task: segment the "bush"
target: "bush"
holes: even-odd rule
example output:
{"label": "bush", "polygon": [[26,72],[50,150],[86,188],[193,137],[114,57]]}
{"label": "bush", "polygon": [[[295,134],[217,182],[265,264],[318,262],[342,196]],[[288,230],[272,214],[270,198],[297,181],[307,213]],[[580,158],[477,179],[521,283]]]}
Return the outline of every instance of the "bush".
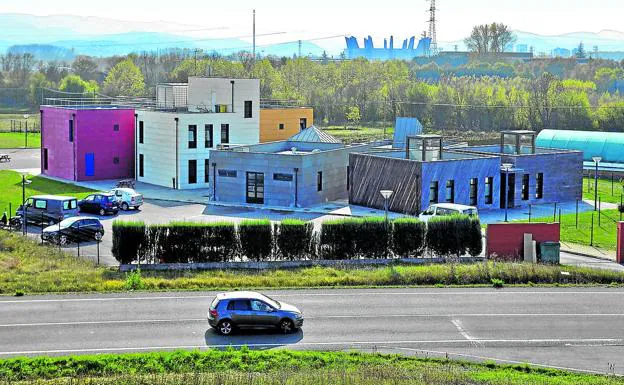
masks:
{"label": "bush", "polygon": [[125,289],[129,290],[141,290],[145,287],[143,283],[140,269],[136,269],[138,270],[132,271],[126,275]]}
{"label": "bush", "polygon": [[232,261],[238,253],[238,242],[235,224],[231,222],[215,222],[204,224],[205,228],[202,258],[206,259],[202,261],[213,262],[225,262]]}
{"label": "bush", "polygon": [[500,279],[492,278],[491,281],[493,287],[496,288],[503,288],[504,286],[504,281]]}
{"label": "bush", "polygon": [[295,219],[286,219],[274,225],[274,234],[276,247],[282,258],[288,260],[301,260],[311,258],[315,252],[315,240],[313,228],[313,223]]}
{"label": "bush", "polygon": [[[438,256],[443,257],[450,257],[448,256],[459,257],[465,255],[468,248],[469,240],[471,237],[470,233],[472,219],[466,215],[454,215],[450,216],[432,217],[427,224],[426,241],[427,247]],[[472,238],[475,238],[473,233]]]}
{"label": "bush", "polygon": [[146,227],[144,222],[128,222],[115,220],[112,225],[113,239],[112,253],[116,260],[121,264],[128,264],[137,261],[141,258],[145,257],[147,251]]}
{"label": "bush", "polygon": [[385,221],[384,217],[372,217],[354,222],[352,232],[354,238],[357,258],[384,258],[389,257],[389,253],[391,236],[391,225]]}
{"label": "bush", "polygon": [[269,219],[263,220],[252,220],[242,221],[238,227],[238,231],[242,255],[253,261],[262,261],[269,260],[272,255],[273,245],[272,228]]}
{"label": "bush", "polygon": [[483,239],[480,221],[478,218],[470,218],[469,227],[467,235],[467,246],[466,244],[468,254],[474,257],[479,256],[483,251]]}
{"label": "bush", "polygon": [[392,250],[395,255],[399,257],[407,257],[409,258],[421,255],[425,245],[426,224],[415,218],[401,218],[393,221],[392,242]]}
{"label": "bush", "polygon": [[345,260],[355,258],[356,252],[356,247],[353,232],[355,225],[360,223],[360,220],[350,219],[340,219],[338,220],[332,220],[323,222],[321,226],[319,246],[319,253],[322,258],[336,260]]}
{"label": "bush", "polygon": [[391,227],[387,225],[383,218],[368,218],[364,219],[347,218],[337,220],[324,222],[321,226],[320,243],[320,254],[326,259],[342,260],[364,258],[382,258],[387,256],[391,237]]}

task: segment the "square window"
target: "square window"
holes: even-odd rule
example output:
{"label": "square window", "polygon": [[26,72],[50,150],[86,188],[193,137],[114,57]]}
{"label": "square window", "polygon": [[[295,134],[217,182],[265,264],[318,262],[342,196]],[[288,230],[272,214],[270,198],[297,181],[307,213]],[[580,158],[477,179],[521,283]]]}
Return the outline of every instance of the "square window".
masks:
{"label": "square window", "polygon": [[284,130],[285,126],[283,123],[280,123],[279,126],[279,130]]}
{"label": "square window", "polygon": [[119,124],[114,124],[113,129],[114,127],[114,131],[118,132],[119,130]]}
{"label": "square window", "polygon": [[119,157],[114,157],[113,160],[113,164],[118,165],[119,163]]}

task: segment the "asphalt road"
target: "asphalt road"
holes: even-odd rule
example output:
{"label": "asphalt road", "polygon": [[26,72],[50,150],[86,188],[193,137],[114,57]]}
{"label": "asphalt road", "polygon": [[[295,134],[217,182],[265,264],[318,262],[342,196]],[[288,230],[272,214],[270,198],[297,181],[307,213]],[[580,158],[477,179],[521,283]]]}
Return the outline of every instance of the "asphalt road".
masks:
{"label": "asphalt road", "polygon": [[271,297],[300,306],[306,319],[303,329],[296,334],[284,335],[274,332],[241,332],[229,337],[219,336],[210,329],[205,318],[207,309],[215,293],[202,292],[182,293],[145,293],[104,295],[50,296],[0,299],[0,358],[23,355],[51,355],[189,349],[246,345],[260,349],[277,348],[338,350],[357,349],[420,355],[456,357],[466,359],[493,359],[503,362],[525,362],[540,365],[606,373],[610,364],[615,364],[615,373],[624,374],[624,289],[572,288],[524,289],[421,289],[273,291]]}

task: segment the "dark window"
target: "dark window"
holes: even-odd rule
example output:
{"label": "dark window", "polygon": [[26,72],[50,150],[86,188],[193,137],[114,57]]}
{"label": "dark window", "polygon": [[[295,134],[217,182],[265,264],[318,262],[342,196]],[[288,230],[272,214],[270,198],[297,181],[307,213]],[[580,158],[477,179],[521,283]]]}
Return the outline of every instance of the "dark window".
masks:
{"label": "dark window", "polygon": [[285,126],[283,123],[280,123],[279,126],[279,130],[284,130]]}
{"label": "dark window", "polygon": [[113,164],[118,165],[120,161],[119,158],[120,157],[114,157],[113,160]]}
{"label": "dark window", "polygon": [[205,183],[209,183],[210,165],[209,159],[205,159],[204,166],[204,181]]}
{"label": "dark window", "polygon": [[306,128],[307,128],[307,118],[300,118],[300,129],[302,130]]}
{"label": "dark window", "polygon": [[323,189],[323,175],[322,171],[319,171],[317,174],[317,191],[322,191]]}
{"label": "dark window", "polygon": [[221,143],[224,144],[228,144],[229,142],[229,124],[221,124]]}
{"label": "dark window", "polygon": [[48,149],[46,148],[44,148],[43,153],[43,166],[44,170],[48,170]]}
{"label": "dark window", "polygon": [[218,171],[218,175],[221,177],[237,177],[237,172],[236,170],[232,170],[220,169]]}
{"label": "dark window", "polygon": [[250,300],[231,300],[228,304],[227,309],[230,310],[248,311],[251,310]]}
{"label": "dark window", "polygon": [[438,203],[438,181],[432,181],[430,184],[429,199],[429,203]]}
{"label": "dark window", "polygon": [[273,179],[277,181],[292,181],[293,179],[293,174],[275,173],[273,175]]}
{"label": "dark window", "polygon": [[205,127],[205,148],[212,148],[213,146],[213,125],[211,124],[206,124]]}
{"label": "dark window", "polygon": [[244,104],[244,118],[252,118],[252,101],[245,101]]}
{"label": "dark window", "polygon": [[118,132],[119,130],[119,124],[114,124],[114,131]]}
{"label": "dark window", "polygon": [[348,165],[346,169],[347,179],[347,190],[350,190],[350,168]]}
{"label": "dark window", "polygon": [[34,203],[34,207],[38,209],[46,209],[47,207],[47,201],[45,200],[35,200]]}
{"label": "dark window", "polygon": [[188,163],[188,182],[189,184],[193,184],[197,183],[197,161],[195,160],[189,160]]}
{"label": "dark window", "polygon": [[493,202],[493,177],[486,177],[485,180],[485,204],[492,204]]}
{"label": "dark window", "polygon": [[143,144],[144,142],[144,123],[143,121],[139,121],[139,136],[138,140],[140,144]]}
{"label": "dark window", "polygon": [[470,205],[475,206],[477,206],[478,200],[478,179],[473,177],[470,181]]}
{"label": "dark window", "polygon": [[246,201],[247,203],[264,204],[264,174],[255,172],[246,172],[246,187],[247,195]]}
{"label": "dark window", "polygon": [[530,175],[528,174],[524,174],[522,180],[522,200],[528,200],[529,198],[529,181]]}
{"label": "dark window", "polygon": [[74,122],[73,120],[69,120],[69,142],[73,142],[74,140]]}
{"label": "dark window", "polygon": [[188,148],[192,149],[197,148],[197,126],[195,125],[189,125],[188,128]]}
{"label": "dark window", "polygon": [[448,180],[446,183],[446,202],[449,203],[454,203],[454,180]]}
{"label": "dark window", "polygon": [[142,177],[144,176],[144,156],[143,154],[139,154],[139,176]]}
{"label": "dark window", "polygon": [[536,177],[536,199],[542,199],[543,197],[543,173],[538,173]]}

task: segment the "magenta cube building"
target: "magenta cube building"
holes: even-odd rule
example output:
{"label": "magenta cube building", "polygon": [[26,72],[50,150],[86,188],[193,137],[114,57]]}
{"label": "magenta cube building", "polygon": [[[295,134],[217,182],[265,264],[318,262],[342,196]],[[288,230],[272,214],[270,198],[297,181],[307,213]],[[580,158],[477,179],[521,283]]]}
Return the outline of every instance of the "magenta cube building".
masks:
{"label": "magenta cube building", "polygon": [[104,106],[73,106],[69,107],[53,106],[41,106],[41,171],[43,175],[76,181],[134,178],[135,148],[134,136],[135,116],[134,109],[106,105]]}

